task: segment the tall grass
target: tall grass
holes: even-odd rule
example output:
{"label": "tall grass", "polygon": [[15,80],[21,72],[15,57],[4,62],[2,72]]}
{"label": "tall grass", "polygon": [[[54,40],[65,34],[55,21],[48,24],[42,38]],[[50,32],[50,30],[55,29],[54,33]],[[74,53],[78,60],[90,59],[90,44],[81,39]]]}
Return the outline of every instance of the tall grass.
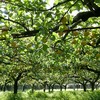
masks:
{"label": "tall grass", "polygon": [[17,94],[16,95],[10,92],[0,92],[0,100],[100,100],[100,90],[96,91],[93,91],[95,92],[89,91],[85,92],[81,91],[61,91],[63,92],[58,91],[49,93],[50,92],[43,93],[45,92],[36,92],[32,93],[31,91],[23,92],[21,92]]}
{"label": "tall grass", "polygon": [[26,98],[28,97],[24,94],[26,93],[22,93],[14,94],[11,92],[1,92],[0,95],[0,100],[28,100]]}

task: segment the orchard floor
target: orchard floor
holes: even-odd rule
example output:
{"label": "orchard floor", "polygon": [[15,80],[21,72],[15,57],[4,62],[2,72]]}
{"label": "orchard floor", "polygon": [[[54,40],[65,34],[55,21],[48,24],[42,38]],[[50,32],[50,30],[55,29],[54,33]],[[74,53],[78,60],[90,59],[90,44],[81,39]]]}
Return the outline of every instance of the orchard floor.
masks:
{"label": "orchard floor", "polygon": [[50,93],[46,91],[45,93],[41,91],[35,91],[33,94],[31,91],[21,92],[17,92],[19,93],[15,95],[11,92],[5,91],[7,92],[0,92],[0,100],[100,100],[100,90],[96,90],[92,92],[93,91],[88,90],[87,92],[83,92],[82,90],[77,90],[79,91],[75,90],[76,91],[71,90],[67,91],[69,90],[65,91],[62,91],[62,92],[55,90],[57,91],[51,92]]}

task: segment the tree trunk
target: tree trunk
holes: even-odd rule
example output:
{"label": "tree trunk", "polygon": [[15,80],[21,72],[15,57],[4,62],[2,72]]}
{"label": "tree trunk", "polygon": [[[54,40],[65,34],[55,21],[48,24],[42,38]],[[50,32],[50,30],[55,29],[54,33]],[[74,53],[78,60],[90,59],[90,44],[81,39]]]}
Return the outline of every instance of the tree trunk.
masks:
{"label": "tree trunk", "polygon": [[47,82],[46,80],[43,84],[43,90],[45,93],[46,90]]}
{"label": "tree trunk", "polygon": [[46,89],[45,86],[43,90],[45,93]]}
{"label": "tree trunk", "polygon": [[52,84],[52,93],[54,90],[54,84]]}
{"label": "tree trunk", "polygon": [[34,91],[34,84],[32,84],[32,94]]}
{"label": "tree trunk", "polygon": [[14,83],[14,94],[17,94],[18,90],[18,80],[15,80]]}
{"label": "tree trunk", "polygon": [[95,83],[93,82],[89,83],[91,84],[91,90],[94,91],[95,85]]}
{"label": "tree trunk", "polygon": [[64,85],[64,88],[66,92],[66,85]]}
{"label": "tree trunk", "polygon": [[43,90],[45,93],[46,89],[46,84],[44,84],[43,86]]}
{"label": "tree trunk", "polygon": [[51,84],[48,84],[48,92],[50,92],[51,86]]}
{"label": "tree trunk", "polygon": [[25,83],[22,88],[22,91],[25,91]]}
{"label": "tree trunk", "polygon": [[84,91],[85,93],[86,91],[86,84],[82,84]]}
{"label": "tree trunk", "polygon": [[5,93],[6,89],[6,84],[7,86],[6,82],[3,87],[3,90]]}
{"label": "tree trunk", "polygon": [[60,86],[60,91],[62,91],[62,83]]}

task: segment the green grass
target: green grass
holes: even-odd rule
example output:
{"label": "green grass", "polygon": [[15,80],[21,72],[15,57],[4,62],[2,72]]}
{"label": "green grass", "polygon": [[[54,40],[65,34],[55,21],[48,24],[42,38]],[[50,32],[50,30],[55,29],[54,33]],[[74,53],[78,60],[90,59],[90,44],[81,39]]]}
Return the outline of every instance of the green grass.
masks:
{"label": "green grass", "polygon": [[49,93],[47,91],[46,93],[42,92],[37,92],[31,93],[31,91],[23,92],[21,92],[15,95],[13,93],[9,92],[0,92],[0,100],[100,100],[100,90],[92,92],[90,91],[86,92],[80,91],[61,91],[63,92],[57,91]]}

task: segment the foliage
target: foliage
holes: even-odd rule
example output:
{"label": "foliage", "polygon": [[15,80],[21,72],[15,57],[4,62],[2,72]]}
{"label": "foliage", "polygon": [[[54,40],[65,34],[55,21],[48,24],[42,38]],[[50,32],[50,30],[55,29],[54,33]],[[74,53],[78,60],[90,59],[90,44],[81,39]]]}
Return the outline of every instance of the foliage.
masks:
{"label": "foliage", "polygon": [[[0,59],[0,80],[2,85],[7,84],[13,84],[17,81],[18,84],[29,83],[29,84],[38,83],[44,83],[45,81],[49,83],[66,83],[70,80],[73,80],[73,76],[78,75],[76,76],[84,75],[84,77],[80,77],[79,80],[82,80],[88,76],[88,81],[93,77],[94,79],[98,75],[100,76],[100,38],[99,27],[100,23],[98,22],[99,18],[100,4],[99,0],[95,0],[94,2],[85,0],[54,0],[51,6],[50,0],[1,0],[0,3]],[[84,71],[87,71],[85,76]],[[99,77],[97,81],[100,79]]]}

